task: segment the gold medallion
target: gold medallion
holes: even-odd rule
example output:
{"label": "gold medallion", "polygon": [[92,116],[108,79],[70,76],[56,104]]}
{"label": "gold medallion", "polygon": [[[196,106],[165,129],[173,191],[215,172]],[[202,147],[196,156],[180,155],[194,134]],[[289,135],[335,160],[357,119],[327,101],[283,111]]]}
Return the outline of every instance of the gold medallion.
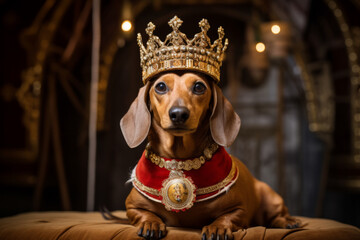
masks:
{"label": "gold medallion", "polygon": [[186,177],[184,173],[181,171],[172,170],[169,175],[169,177],[163,181],[163,186],[161,190],[162,202],[167,210],[172,211],[183,211],[192,207],[194,202],[195,202],[196,194],[195,195],[196,188],[192,181],[190,177]]}

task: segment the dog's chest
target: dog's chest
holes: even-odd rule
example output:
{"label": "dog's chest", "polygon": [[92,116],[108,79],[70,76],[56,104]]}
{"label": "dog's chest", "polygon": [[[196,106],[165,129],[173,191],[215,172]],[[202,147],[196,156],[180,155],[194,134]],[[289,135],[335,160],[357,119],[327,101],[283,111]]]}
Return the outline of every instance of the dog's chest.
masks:
{"label": "dog's chest", "polygon": [[[133,173],[132,179],[133,185],[140,193],[150,200],[155,202],[162,203],[166,210],[183,213],[188,211],[193,208],[194,203],[196,205],[214,198],[226,192],[235,182],[238,176],[238,170],[236,165],[225,149],[221,147],[213,156],[213,158],[205,163],[200,168],[187,171],[184,169],[175,171],[162,167],[146,158],[144,153]],[[170,163],[176,163],[175,159],[169,159]]]}

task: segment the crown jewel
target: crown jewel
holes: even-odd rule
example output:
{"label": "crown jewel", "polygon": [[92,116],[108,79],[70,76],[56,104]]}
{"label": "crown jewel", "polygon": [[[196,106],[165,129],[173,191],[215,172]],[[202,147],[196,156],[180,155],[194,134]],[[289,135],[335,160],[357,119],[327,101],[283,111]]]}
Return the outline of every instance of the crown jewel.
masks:
{"label": "crown jewel", "polygon": [[145,47],[143,44],[141,33],[138,33],[137,40],[140,50],[140,64],[142,68],[142,76],[144,84],[152,77],[157,74],[165,71],[174,70],[192,70],[204,73],[212,77],[216,82],[220,82],[220,69],[224,57],[224,53],[228,45],[228,38],[223,43],[224,33],[224,29],[220,26],[218,29],[218,34],[219,38],[212,43],[210,39],[206,34],[210,27],[207,19],[202,19],[199,23],[199,27],[201,28],[201,32],[195,34],[194,38],[189,40],[186,35],[179,30],[179,29],[183,22],[179,17],[175,16],[168,22],[173,31],[167,35],[164,42],[161,41],[159,37],[154,35],[155,25],[150,21],[147,26],[146,32],[149,37]]}

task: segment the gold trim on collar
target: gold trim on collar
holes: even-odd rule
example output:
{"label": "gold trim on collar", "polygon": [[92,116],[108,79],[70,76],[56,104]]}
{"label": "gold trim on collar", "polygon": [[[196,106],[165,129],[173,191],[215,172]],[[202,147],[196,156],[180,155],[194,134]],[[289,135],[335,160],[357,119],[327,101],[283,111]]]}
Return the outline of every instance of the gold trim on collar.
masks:
{"label": "gold trim on collar", "polygon": [[216,152],[218,148],[217,144],[213,143],[208,147],[204,150],[203,154],[204,155],[197,158],[185,160],[178,161],[174,159],[166,161],[165,159],[157,155],[150,150],[150,145],[149,143],[146,147],[145,153],[145,157],[155,164],[161,168],[164,168],[170,171],[173,170],[184,170],[189,171],[193,169],[197,170],[198,169],[204,164],[206,160],[210,160],[215,152]]}

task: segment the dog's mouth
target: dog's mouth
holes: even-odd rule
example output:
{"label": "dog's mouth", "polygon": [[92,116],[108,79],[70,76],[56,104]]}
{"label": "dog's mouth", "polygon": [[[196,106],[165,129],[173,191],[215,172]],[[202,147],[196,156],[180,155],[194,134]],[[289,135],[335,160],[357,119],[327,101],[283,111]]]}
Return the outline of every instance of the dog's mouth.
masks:
{"label": "dog's mouth", "polygon": [[193,128],[191,129],[181,126],[172,126],[165,129],[165,130],[172,133],[173,134],[182,134],[191,133],[195,131],[197,129]]}

